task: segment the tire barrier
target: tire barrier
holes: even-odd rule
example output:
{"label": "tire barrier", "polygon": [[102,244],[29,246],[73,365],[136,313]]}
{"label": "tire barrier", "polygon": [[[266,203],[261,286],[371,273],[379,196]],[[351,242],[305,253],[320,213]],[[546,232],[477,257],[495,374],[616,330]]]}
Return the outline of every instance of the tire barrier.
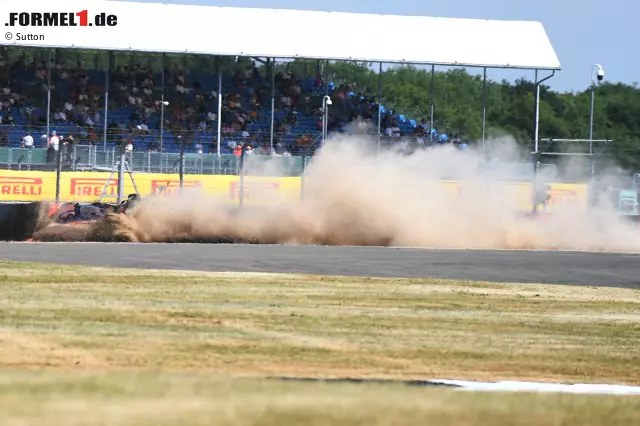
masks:
{"label": "tire barrier", "polygon": [[44,204],[36,202],[27,202],[25,203],[0,203],[0,241],[24,241],[30,239],[40,223],[42,214],[47,215],[47,208]]}

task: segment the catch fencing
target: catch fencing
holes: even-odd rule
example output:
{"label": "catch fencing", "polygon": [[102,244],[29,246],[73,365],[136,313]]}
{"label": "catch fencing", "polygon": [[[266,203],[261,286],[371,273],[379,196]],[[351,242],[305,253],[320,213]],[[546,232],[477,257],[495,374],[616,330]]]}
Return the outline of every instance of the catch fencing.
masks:
{"label": "catch fencing", "polygon": [[[115,147],[105,150],[100,147],[85,145],[77,145],[69,147],[64,145],[61,149],[61,168],[63,172],[104,171],[110,171],[116,168],[120,158],[120,149]],[[53,170],[56,166],[55,154],[44,148],[0,148],[0,168],[6,170],[29,171]],[[238,156],[231,154],[217,155],[213,154],[184,153],[184,174],[215,175],[238,175],[240,171],[240,160]],[[179,174],[181,153],[135,152],[125,152],[127,162],[134,172],[145,173]],[[256,173],[259,173],[260,168],[271,171],[276,176],[298,176],[302,174],[304,160],[309,161],[310,156],[286,156],[276,155],[270,156],[256,155]]]}

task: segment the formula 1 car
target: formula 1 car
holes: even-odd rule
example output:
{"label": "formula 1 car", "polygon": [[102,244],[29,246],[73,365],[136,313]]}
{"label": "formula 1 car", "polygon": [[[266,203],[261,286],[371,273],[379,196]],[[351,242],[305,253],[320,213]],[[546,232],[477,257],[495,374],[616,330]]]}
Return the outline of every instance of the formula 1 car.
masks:
{"label": "formula 1 car", "polygon": [[103,219],[109,213],[126,214],[136,203],[140,201],[140,196],[137,194],[131,194],[128,198],[119,204],[98,202],[88,203],[64,203],[48,214],[50,221],[57,224],[72,225],[81,225],[86,224]]}

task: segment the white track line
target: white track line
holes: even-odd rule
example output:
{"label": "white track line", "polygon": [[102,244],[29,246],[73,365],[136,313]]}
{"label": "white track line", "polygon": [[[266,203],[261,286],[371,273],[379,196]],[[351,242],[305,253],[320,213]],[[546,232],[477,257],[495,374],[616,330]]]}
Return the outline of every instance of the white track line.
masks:
{"label": "white track line", "polygon": [[550,392],[580,394],[598,394],[621,395],[640,395],[640,386],[606,385],[608,384],[572,384],[574,385],[562,384],[512,381],[492,382],[480,382],[438,379],[428,381],[437,384],[445,384],[459,386],[464,390],[475,391],[527,392]]}
{"label": "white track line", "polygon": [[583,254],[587,253],[600,254],[609,254],[640,255],[640,251],[618,251],[596,250],[562,249],[511,249],[489,248],[454,248],[432,247],[392,246],[334,246],[312,245],[276,244],[237,244],[227,243],[223,244],[177,243],[167,243],[153,242],[149,243],[127,242],[101,242],[79,241],[46,242],[34,241],[6,241],[1,243],[43,245],[64,244],[84,244],[107,245],[143,245],[147,246],[158,245],[172,245],[179,246],[185,244],[216,245],[242,245],[262,247],[273,247],[277,246],[294,247],[306,247],[364,249],[408,250],[459,252],[527,252],[547,253],[570,254],[575,253]]}

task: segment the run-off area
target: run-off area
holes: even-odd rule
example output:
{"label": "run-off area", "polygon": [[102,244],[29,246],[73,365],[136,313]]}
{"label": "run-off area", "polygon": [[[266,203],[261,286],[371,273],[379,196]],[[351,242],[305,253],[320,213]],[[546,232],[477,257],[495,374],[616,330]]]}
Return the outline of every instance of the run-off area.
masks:
{"label": "run-off area", "polygon": [[[118,424],[202,425],[207,424],[392,424],[401,418],[403,424],[514,424],[557,425],[636,424],[639,418],[638,396],[497,393],[469,392],[447,387],[406,386],[407,381],[445,379],[484,381],[512,381],[640,385],[639,339],[640,299],[635,289],[474,282],[468,281],[317,276],[309,275],[187,272],[116,269],[4,262],[0,264],[0,313],[2,317],[0,363],[0,423],[11,424],[27,421],[45,425],[73,424],[75,418],[98,423],[111,418]],[[368,379],[371,383],[298,381],[289,379]]]}

